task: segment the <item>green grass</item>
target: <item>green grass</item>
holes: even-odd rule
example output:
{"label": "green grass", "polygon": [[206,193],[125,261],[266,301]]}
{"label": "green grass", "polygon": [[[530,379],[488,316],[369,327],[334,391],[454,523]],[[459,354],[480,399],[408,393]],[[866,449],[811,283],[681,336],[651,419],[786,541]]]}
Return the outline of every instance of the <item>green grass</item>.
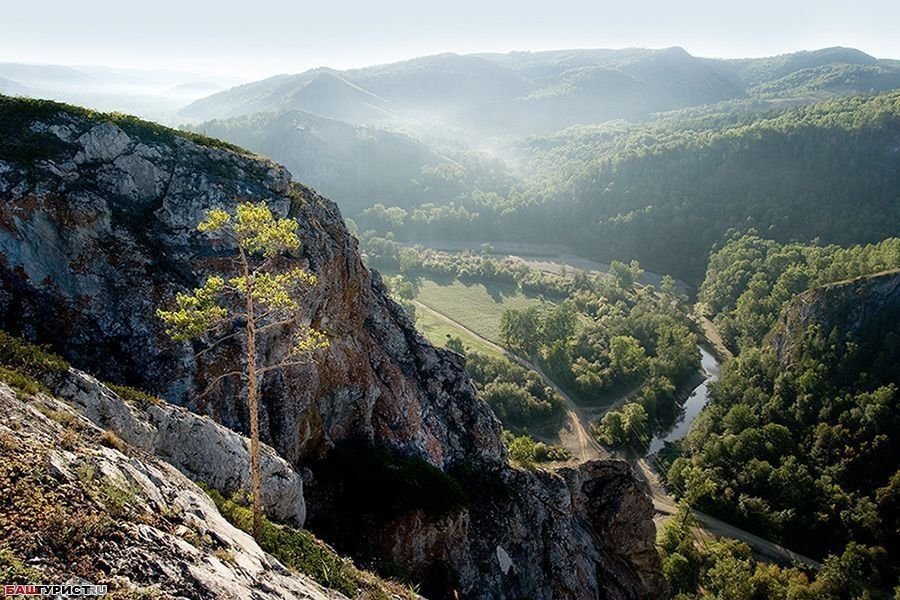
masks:
{"label": "green grass", "polygon": [[[339,592],[350,598],[385,600],[407,596],[397,583],[380,580],[374,575],[356,568],[351,561],[338,555],[329,547],[307,531],[273,523],[264,518],[261,537],[258,541],[262,549],[278,559],[289,568],[307,575],[322,586]],[[252,532],[253,519],[251,509],[224,497],[218,491],[203,487],[224,517],[235,526],[248,533]]]}
{"label": "green grass", "polygon": [[440,284],[432,280],[421,279],[419,293],[416,299],[440,313],[461,324],[483,337],[496,343],[501,343],[499,328],[500,320],[504,311],[508,309],[523,309],[550,303],[535,297],[526,296],[516,286],[500,284],[492,284],[488,287],[482,283],[471,283],[467,284],[457,281],[447,284]]}
{"label": "green grass", "polygon": [[0,366],[0,381],[4,382],[15,390],[29,396],[36,394],[44,390],[43,386],[32,378],[24,375],[16,371]]}
{"label": "green grass", "polygon": [[24,394],[31,395],[47,390],[42,383],[48,379],[67,371],[69,366],[65,360],[51,353],[44,347],[29,343],[0,329],[0,379]]}
{"label": "green grass", "polygon": [[424,310],[418,309],[416,315],[416,327],[436,346],[445,347],[449,336],[457,337],[461,339],[467,351],[476,351],[497,358],[504,358],[503,354],[491,346],[487,345],[480,339],[473,336],[463,329]]}

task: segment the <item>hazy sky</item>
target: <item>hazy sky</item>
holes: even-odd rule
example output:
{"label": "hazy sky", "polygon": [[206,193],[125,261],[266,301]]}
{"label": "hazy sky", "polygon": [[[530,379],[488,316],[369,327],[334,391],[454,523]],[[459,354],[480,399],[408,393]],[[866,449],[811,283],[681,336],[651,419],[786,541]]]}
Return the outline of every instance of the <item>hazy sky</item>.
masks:
{"label": "hazy sky", "polygon": [[726,57],[759,56],[836,45],[853,46],[881,58],[900,58],[900,1],[844,0],[793,1],[789,0],[700,1],[684,0],[621,0],[616,2],[569,0],[448,0],[369,0],[361,2],[264,0],[229,1],[153,0],[147,2],[99,0],[6,0],[0,4],[0,62],[28,62],[66,64],[93,64],[227,73],[253,78],[325,65],[340,68],[369,65],[442,52],[533,50],[585,47],[661,47],[681,45],[694,55]]}

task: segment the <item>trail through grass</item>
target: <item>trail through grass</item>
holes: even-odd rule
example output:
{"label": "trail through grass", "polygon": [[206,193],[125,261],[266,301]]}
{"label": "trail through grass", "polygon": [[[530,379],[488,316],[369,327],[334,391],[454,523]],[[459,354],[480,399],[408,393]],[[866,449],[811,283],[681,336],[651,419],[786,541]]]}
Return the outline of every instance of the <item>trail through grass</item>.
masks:
{"label": "trail through grass", "polygon": [[472,330],[476,333],[496,343],[501,343],[499,324],[503,312],[508,309],[522,309],[532,306],[539,306],[551,303],[539,298],[525,295],[516,286],[505,284],[492,284],[488,286],[482,283],[464,283],[457,281],[447,284],[439,283],[424,278],[420,283],[420,290],[416,299],[427,306]]}

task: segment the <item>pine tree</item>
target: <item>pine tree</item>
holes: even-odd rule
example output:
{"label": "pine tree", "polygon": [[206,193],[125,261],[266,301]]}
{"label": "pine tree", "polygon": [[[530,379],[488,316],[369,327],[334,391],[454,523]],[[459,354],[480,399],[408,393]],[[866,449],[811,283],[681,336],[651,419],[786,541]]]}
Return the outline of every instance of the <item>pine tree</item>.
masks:
{"label": "pine tree", "polygon": [[[208,389],[227,377],[238,377],[245,381],[250,422],[253,535],[259,540],[262,523],[262,507],[260,491],[259,420],[258,392],[260,380],[266,373],[294,365],[305,364],[313,351],[327,347],[329,343],[324,333],[301,322],[300,301],[305,292],[317,284],[315,276],[293,265],[291,255],[300,249],[296,220],[277,218],[264,203],[243,202],[237,205],[233,214],[221,209],[212,209],[198,227],[199,231],[224,247],[231,255],[221,274],[208,277],[203,285],[187,293],[178,293],[174,310],[157,310],[158,315],[166,324],[168,333],[176,342],[203,338],[210,343],[202,352],[206,352],[226,340],[242,337],[245,345],[246,364],[215,378]],[[277,330],[291,332],[293,343],[287,355],[273,359],[258,351],[257,342],[260,336]]]}

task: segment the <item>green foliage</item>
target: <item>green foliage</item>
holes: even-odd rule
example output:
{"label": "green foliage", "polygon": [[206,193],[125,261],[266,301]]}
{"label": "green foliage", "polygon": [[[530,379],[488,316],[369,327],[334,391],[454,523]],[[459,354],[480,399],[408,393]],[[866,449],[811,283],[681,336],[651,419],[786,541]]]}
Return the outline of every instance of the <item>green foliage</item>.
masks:
{"label": "green foliage", "polygon": [[529,436],[524,435],[511,438],[508,444],[509,455],[511,459],[518,462],[523,465],[528,466],[534,461],[535,447],[535,440]]}
{"label": "green foliage", "polygon": [[602,444],[614,447],[629,445],[639,446],[644,445],[649,441],[649,421],[646,409],[640,404],[635,402],[625,403],[621,410],[608,411],[601,419],[599,424],[595,426],[597,437]]}
{"label": "green foliage", "polygon": [[[676,414],[677,389],[696,374],[701,363],[693,325],[673,294],[674,285],[670,281],[666,292],[633,283],[642,271],[638,263],[620,266],[629,277],[583,272],[544,273],[507,259],[497,260],[467,252],[453,254],[418,248],[404,248],[385,238],[370,237],[368,241],[400,253],[408,263],[408,273],[440,273],[442,277],[464,278],[486,282],[466,285],[457,280],[444,286],[408,275],[391,280],[408,296],[416,295],[421,301],[513,351],[529,357],[537,355],[550,377],[581,401],[592,403],[635,386],[643,387],[640,398],[649,418],[648,429],[669,422]],[[468,369],[503,422],[522,427],[530,418],[539,416],[527,394],[510,386],[487,386],[494,379],[479,377],[477,364]],[[526,294],[540,294],[562,300],[557,303],[528,301]],[[506,278],[518,284],[518,290],[508,291]],[[541,394],[531,391],[530,396],[540,398]],[[446,332],[451,338],[462,333]],[[526,385],[523,381],[515,381],[520,388]]]}
{"label": "green foliage", "polygon": [[[669,273],[696,283],[702,279],[709,251],[730,229],[756,227],[778,241],[822,239],[825,243],[867,243],[894,235],[900,225],[900,206],[895,202],[900,173],[888,159],[900,128],[900,91],[842,99],[777,111],[753,112],[722,106],[692,115],[681,112],[632,126],[606,124],[572,128],[556,134],[526,139],[523,153],[532,155],[524,170],[534,174],[527,182],[499,194],[471,193],[459,195],[453,206],[424,205],[409,212],[422,214],[390,229],[403,239],[503,240],[554,243],[564,240],[581,254],[599,260],[636,259],[656,272]],[[631,275],[617,263],[616,270],[625,284]]]}
{"label": "green foliage", "polygon": [[690,531],[696,526],[693,516],[685,515],[682,507],[678,514],[667,521],[657,534],[657,547],[662,560],[663,571],[673,597],[702,600],[725,598],[732,599],[783,598],[791,600],[812,600],[818,598],[829,600],[859,599],[886,600],[891,599],[890,567],[883,550],[851,543],[842,554],[830,556],[819,573],[811,574],[797,567],[787,567],[757,562],[747,545],[727,538],[699,543],[700,538]]}
{"label": "green foliage", "polygon": [[0,549],[0,580],[7,584],[41,584],[44,580],[44,576],[41,570],[29,566],[19,559],[10,551],[6,549]]}
{"label": "green foliage", "polygon": [[500,318],[500,335],[507,347],[520,351],[528,357],[537,351],[540,340],[541,324],[541,313],[536,307],[530,307],[522,310],[506,310]]}
{"label": "green foliage", "polygon": [[26,375],[37,378],[51,377],[68,371],[69,365],[65,360],[51,353],[44,347],[29,343],[4,331],[0,330],[0,364]]}
{"label": "green foliage", "polygon": [[[711,309],[721,311],[716,322],[737,327],[740,354],[724,366],[719,381],[709,385],[711,402],[694,422],[682,445],[683,455],[672,462],[666,477],[693,506],[810,556],[829,559],[815,586],[828,598],[883,597],[898,584],[898,488],[900,484],[900,419],[898,323],[876,315],[866,316],[858,295],[865,290],[865,282],[843,282],[812,291],[824,300],[815,313],[807,316],[807,326],[779,330],[779,335],[790,336],[790,365],[780,359],[767,335],[773,316],[792,295],[833,278],[843,279],[890,266],[900,257],[895,238],[873,246],[845,249],[794,244],[781,245],[752,235],[736,237],[713,257],[702,295]],[[746,567],[732,561],[721,566],[722,582],[736,576],[725,571]],[[861,326],[867,318],[877,319],[874,326]]]}
{"label": "green foliage", "polygon": [[219,305],[219,297],[225,290],[225,282],[222,277],[212,276],[207,279],[205,283],[188,294],[179,292],[176,296],[176,309],[169,311],[161,309],[157,310],[157,316],[167,324],[167,333],[176,341],[183,341],[198,338],[225,320],[228,315],[228,310],[224,307]]}
{"label": "green foliage", "polygon": [[465,356],[466,354],[466,350],[463,342],[461,338],[457,336],[450,336],[448,335],[446,347],[451,350]]}
{"label": "green foliage", "polygon": [[[298,308],[297,297],[307,289],[317,284],[316,277],[302,269],[282,267],[275,270],[270,262],[300,248],[296,219],[278,219],[264,203],[243,202],[238,204],[233,215],[221,209],[212,209],[198,226],[200,232],[233,240],[237,244],[243,267],[233,277],[211,276],[199,287],[188,293],[178,293],[174,310],[159,309],[156,314],[167,324],[167,331],[177,342],[194,339],[225,325],[232,315],[251,316],[245,307],[248,295],[254,306],[254,319],[264,320],[266,314],[269,320],[258,324],[263,327],[286,317]],[[297,332],[292,354],[300,354],[327,347],[328,343],[323,333],[309,327]]]}
{"label": "green foliage", "polygon": [[65,360],[49,352],[46,347],[29,343],[0,329],[0,379],[23,394],[32,395],[45,390],[44,382],[69,370],[69,365]]}
{"label": "green foliage", "polygon": [[715,317],[715,323],[732,350],[739,350],[759,344],[771,328],[779,314],[784,303],[798,293],[816,286],[900,267],[900,238],[890,238],[876,244],[844,248],[834,245],[824,246],[794,243],[782,244],[762,238],[754,232],[742,234],[734,233],[723,247],[711,254],[707,273],[698,297]]}
{"label": "green foliage", "polygon": [[[276,524],[264,518],[262,535],[258,542],[261,548],[279,560],[289,568],[306,575],[325,587],[339,592],[350,598],[358,597],[361,588],[371,587],[371,581],[348,560],[341,557],[310,533],[306,531]],[[226,499],[217,490],[207,489],[207,493],[214,501],[218,509],[229,522],[248,533],[253,531],[253,515],[250,509],[231,499]]]}
{"label": "green foliage", "polygon": [[44,390],[43,386],[37,381],[16,371],[4,367],[0,367],[0,381],[4,382],[19,392],[26,395],[34,395]]}
{"label": "green foliage", "polygon": [[536,463],[554,461],[564,461],[570,459],[571,455],[566,449],[559,446],[549,445],[543,442],[539,442],[527,434],[516,435],[505,429],[502,434],[502,438],[508,449],[510,459],[525,467],[531,467]]}
{"label": "green foliage", "polygon": [[502,422],[515,427],[523,427],[541,422],[560,414],[562,407],[562,398],[546,385],[538,374],[522,367],[505,358],[496,358],[473,350],[467,354],[466,369],[480,393],[481,398],[488,403]]}
{"label": "green foliage", "polygon": [[159,405],[163,403],[163,400],[153,395],[141,390],[128,386],[113,384],[105,381],[106,387],[128,402],[143,409],[153,405]]}

